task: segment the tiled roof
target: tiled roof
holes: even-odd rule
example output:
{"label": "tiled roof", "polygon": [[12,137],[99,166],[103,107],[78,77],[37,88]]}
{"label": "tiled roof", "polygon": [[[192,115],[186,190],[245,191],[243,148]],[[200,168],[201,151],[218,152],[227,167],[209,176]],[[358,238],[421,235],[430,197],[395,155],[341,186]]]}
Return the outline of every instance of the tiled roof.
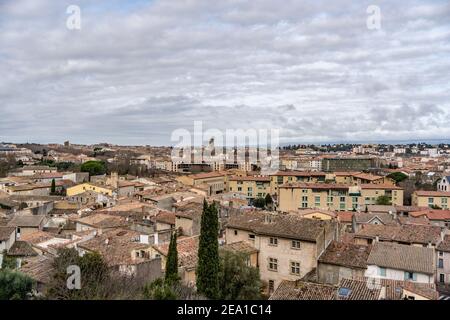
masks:
{"label": "tiled roof", "polygon": [[446,197],[450,197],[450,192],[438,191],[430,191],[418,190],[414,193],[418,196],[429,196]]}
{"label": "tiled roof", "polygon": [[45,217],[44,215],[16,215],[8,224],[9,226],[28,227],[36,227],[40,226]]}
{"label": "tiled roof", "polygon": [[334,225],[334,222],[303,218],[295,214],[275,214],[260,212],[251,212],[238,216],[234,216],[229,219],[227,226],[227,228],[235,228],[250,231],[257,234],[266,235],[270,235],[315,242],[318,236],[323,232],[324,228]]}
{"label": "tiled roof", "polygon": [[436,290],[436,285],[433,283],[422,283],[407,281],[378,278],[357,277],[353,280],[361,281],[372,287],[380,287],[384,290],[384,294],[381,295],[381,299],[388,300],[402,300],[404,295],[404,290],[415,293],[422,296],[432,300],[438,300],[438,293]]}
{"label": "tiled roof", "polygon": [[158,222],[173,225],[175,225],[176,216],[175,213],[167,211],[161,210],[154,218],[155,221]]}
{"label": "tiled roof", "polygon": [[403,188],[394,185],[388,184],[361,184],[361,189],[368,189],[379,190],[377,189],[384,190],[403,190]]}
{"label": "tiled roof", "polygon": [[[183,267],[187,269],[192,269],[197,266],[198,256],[198,252],[199,236],[195,236],[191,237],[178,238],[177,240],[178,262],[180,267]],[[169,243],[165,243],[160,245],[153,245],[153,247],[163,255],[167,256],[168,253]]]}
{"label": "tiled roof", "polygon": [[330,285],[314,283],[310,282],[298,281],[293,281],[283,280],[268,300],[334,300],[336,295],[336,287]]}
{"label": "tiled roof", "polygon": [[440,245],[436,248],[440,251],[450,252],[450,235],[446,235],[444,238],[444,240],[439,244]]}
{"label": "tiled roof", "polygon": [[289,183],[279,186],[279,188],[295,188],[308,189],[329,190],[329,189],[334,190],[348,190],[350,186],[351,185],[342,184],[338,184],[318,183],[300,183],[296,182],[298,183]]}
{"label": "tiled roof", "polygon": [[305,177],[314,176],[319,177],[326,176],[326,173],[322,172],[312,171],[278,171],[277,173],[270,175],[273,176],[294,176]]}
{"label": "tiled roof", "polygon": [[22,257],[27,256],[35,256],[39,254],[34,250],[30,244],[24,241],[15,241],[15,242],[8,252],[8,255],[13,256],[18,256]]}
{"label": "tiled roof", "polygon": [[379,220],[385,225],[397,225],[397,224],[392,215],[387,213],[375,213],[377,214],[371,213],[364,213],[360,212],[362,213],[357,213],[354,215],[357,223],[360,224],[365,224],[370,223],[374,220],[378,219]]}
{"label": "tiled roof", "polygon": [[354,214],[354,212],[346,211],[340,211],[342,212],[337,212],[337,215],[340,222],[345,223],[350,223],[352,222],[352,218]]}
{"label": "tiled roof", "polygon": [[53,275],[53,259],[47,256],[42,255],[36,257],[28,258],[23,261],[20,271],[26,274],[36,281],[44,284],[48,283]]}
{"label": "tiled roof", "polygon": [[200,173],[196,174],[188,175],[189,178],[196,179],[202,179],[219,177],[223,177],[227,175],[227,173],[223,172],[208,172],[204,173]]}
{"label": "tiled roof", "polygon": [[368,238],[373,239],[378,236],[381,240],[398,242],[409,243],[418,243],[426,245],[430,243],[435,245],[440,241],[441,233],[440,227],[436,226],[412,225],[390,226],[392,225],[377,225],[367,224],[355,234],[355,238]]}
{"label": "tiled roof", "polygon": [[24,241],[25,241],[31,244],[36,244],[47,241],[53,238],[54,238],[54,234],[48,232],[42,231],[37,231],[35,232],[26,234],[22,236],[21,235],[21,240]]}
{"label": "tiled roof", "polygon": [[270,177],[264,176],[241,176],[243,177],[237,176],[233,176],[229,178],[229,181],[255,181],[270,182]]}
{"label": "tiled roof", "polygon": [[345,243],[334,241],[332,241],[323,254],[319,258],[319,262],[329,264],[338,265],[351,268],[366,268],[366,264],[370,251],[370,246],[351,244],[353,243]]}
{"label": "tiled roof", "polygon": [[375,265],[388,268],[413,272],[418,272],[428,274],[434,274],[434,249],[393,243],[380,242],[376,242],[373,246],[366,264],[371,265]]}
{"label": "tiled roof", "polygon": [[1,226],[0,227],[0,241],[5,241],[10,239],[11,235],[11,234],[15,232],[15,227]]}
{"label": "tiled roof", "polygon": [[352,174],[353,177],[362,179],[367,180],[373,181],[376,180],[383,179],[383,176],[379,176],[370,174],[362,173],[358,173],[356,174]]}
{"label": "tiled roof", "polygon": [[379,300],[381,295],[382,290],[382,286],[372,285],[368,285],[367,281],[365,281],[354,279],[347,279],[343,278],[340,283],[337,290],[337,300]]}
{"label": "tiled roof", "polygon": [[137,264],[146,260],[143,258],[132,258],[132,251],[149,248],[149,244],[144,244],[139,242],[140,233],[126,229],[115,229],[103,233],[87,241],[78,244],[78,247],[93,252],[97,252],[103,256],[105,260],[110,266],[120,265]]}
{"label": "tiled roof", "polygon": [[228,244],[227,244],[221,247],[224,250],[226,250],[234,252],[238,252],[248,254],[250,254],[258,252],[258,248],[257,250],[252,244],[247,241],[238,241],[240,242],[236,242]]}
{"label": "tiled roof", "polygon": [[437,300],[439,295],[434,284],[428,284],[386,279],[360,277],[352,279],[343,278],[337,286],[315,283],[317,282],[295,281],[283,280],[269,299],[270,300],[379,300],[383,299],[388,300],[399,300],[403,299],[405,290],[422,296],[429,299]]}
{"label": "tiled roof", "polygon": [[450,220],[450,210],[436,210],[431,209],[427,210],[413,212],[410,212],[409,215],[415,217],[425,216],[430,220],[440,220],[444,221],[446,220]]}
{"label": "tiled roof", "polygon": [[401,225],[409,224],[416,225],[422,225],[431,226],[431,224],[429,220],[425,217],[424,216],[418,217],[408,217],[400,216],[399,215],[398,220]]}
{"label": "tiled roof", "polygon": [[121,217],[106,214],[99,213],[95,214],[94,214],[81,218],[75,220],[76,222],[87,225],[97,228],[112,228],[119,227],[127,225],[127,222]]}

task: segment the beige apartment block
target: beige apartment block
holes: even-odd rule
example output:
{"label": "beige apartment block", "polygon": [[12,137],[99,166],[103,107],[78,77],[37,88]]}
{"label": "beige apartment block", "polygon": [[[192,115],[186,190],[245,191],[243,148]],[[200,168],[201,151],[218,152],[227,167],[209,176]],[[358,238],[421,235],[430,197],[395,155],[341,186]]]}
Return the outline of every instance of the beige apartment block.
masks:
{"label": "beige apartment block", "polygon": [[278,210],[285,212],[294,211],[300,209],[315,209],[339,211],[358,210],[363,210],[366,205],[375,204],[379,196],[388,196],[393,205],[403,205],[403,189],[392,185],[379,185],[373,184],[357,185],[333,184],[319,183],[317,184],[299,183],[287,184],[279,186],[278,199]]}
{"label": "beige apartment block", "polygon": [[436,206],[445,209],[449,209],[450,197],[450,192],[440,191],[424,191],[420,190],[414,192],[412,196],[412,205],[419,207],[432,207]]}
{"label": "beige apartment block", "polygon": [[258,264],[261,278],[270,293],[284,280],[298,280],[317,267],[317,259],[336,236],[336,223],[329,221],[325,221],[303,218],[296,214],[276,214],[260,212],[256,213],[250,213],[240,216],[232,217],[227,225],[226,234],[226,244],[244,241],[250,242],[258,251]]}
{"label": "beige apartment block", "polygon": [[229,186],[229,191],[234,192],[239,192],[244,194],[248,199],[252,199],[260,197],[265,198],[266,194],[270,193],[271,188],[270,183],[270,177],[260,176],[234,176],[229,178],[228,184]]}

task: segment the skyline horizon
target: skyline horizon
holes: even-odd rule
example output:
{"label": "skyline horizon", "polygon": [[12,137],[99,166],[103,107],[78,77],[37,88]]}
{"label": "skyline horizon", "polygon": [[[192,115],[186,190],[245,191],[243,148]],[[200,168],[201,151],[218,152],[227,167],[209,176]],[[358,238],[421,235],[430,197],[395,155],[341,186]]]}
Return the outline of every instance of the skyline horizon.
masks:
{"label": "skyline horizon", "polygon": [[[450,138],[444,138],[440,139],[421,139],[399,140],[394,140],[358,141],[344,141],[322,142],[300,142],[296,141],[288,142],[280,142],[280,146],[284,147],[290,145],[314,145],[318,146],[331,145],[337,145],[341,144],[346,145],[366,145],[375,144],[396,145],[419,144],[424,144],[422,143],[433,145],[446,144],[450,144]],[[24,142],[1,141],[0,144],[27,145],[25,144],[38,145],[53,145],[51,144],[64,145],[65,141],[69,141],[71,145],[76,145],[91,146],[105,144],[116,146],[133,147],[172,147],[175,145],[161,144],[160,145],[154,144],[122,144],[105,141],[90,143],[72,142],[69,138],[60,142],[34,142],[30,141]],[[231,147],[231,145],[224,145],[224,147]],[[198,145],[191,145],[194,147],[198,147]],[[201,145],[204,147],[207,143]],[[203,141],[206,142],[207,138]]]}

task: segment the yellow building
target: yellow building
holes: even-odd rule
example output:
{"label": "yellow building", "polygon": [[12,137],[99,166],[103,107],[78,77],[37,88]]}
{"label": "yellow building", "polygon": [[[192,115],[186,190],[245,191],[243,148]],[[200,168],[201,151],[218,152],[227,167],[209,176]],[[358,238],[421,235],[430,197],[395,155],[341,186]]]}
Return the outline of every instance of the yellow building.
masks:
{"label": "yellow building", "polygon": [[384,184],[395,185],[394,180],[387,177],[360,172],[329,172],[329,173],[313,171],[280,171],[275,174],[271,175],[271,194],[277,194],[278,186],[283,184],[299,182],[300,183],[332,183],[352,185],[369,184]]}
{"label": "yellow building", "polygon": [[227,173],[221,172],[206,172],[208,173],[203,173],[187,175],[181,176],[176,178],[176,180],[188,186],[199,187],[207,187],[209,195],[217,194],[222,193],[227,189]]}
{"label": "yellow building", "polygon": [[327,178],[327,174],[322,172],[306,171],[280,171],[270,176],[271,194],[276,194],[278,191],[278,187],[283,184],[299,182],[306,183],[312,183],[325,182]]}
{"label": "yellow building", "polygon": [[403,189],[393,185],[378,185],[374,184],[354,185],[338,184],[318,183],[314,184],[310,183],[293,183],[279,186],[278,197],[278,210],[285,212],[311,208],[326,210],[344,211],[353,210],[362,210],[366,205],[375,204],[379,196],[387,196],[393,205],[403,205]]}
{"label": "yellow building", "polygon": [[68,188],[67,191],[67,196],[72,196],[83,193],[87,191],[91,191],[99,193],[106,195],[113,196],[113,188],[108,187],[106,186],[102,186],[90,183],[84,183]]}
{"label": "yellow building", "polygon": [[438,191],[427,191],[417,190],[412,195],[412,205],[420,207],[432,207],[436,206],[445,209],[449,209],[448,205],[450,202],[450,192]]}
{"label": "yellow building", "polygon": [[228,184],[229,186],[229,191],[234,192],[240,192],[246,195],[247,199],[252,199],[260,197],[265,197],[267,193],[270,193],[271,187],[270,181],[271,181],[270,177],[260,176],[245,176],[237,177],[239,176],[234,176],[229,178]]}

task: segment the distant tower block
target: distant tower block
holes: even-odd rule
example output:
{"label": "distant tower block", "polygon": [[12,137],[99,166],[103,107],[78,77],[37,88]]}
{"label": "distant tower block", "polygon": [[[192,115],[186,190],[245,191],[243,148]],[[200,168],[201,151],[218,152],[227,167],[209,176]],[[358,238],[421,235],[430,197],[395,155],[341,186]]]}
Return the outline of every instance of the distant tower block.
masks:
{"label": "distant tower block", "polygon": [[70,141],[65,141],[64,144],[64,146],[69,147],[70,145]]}

